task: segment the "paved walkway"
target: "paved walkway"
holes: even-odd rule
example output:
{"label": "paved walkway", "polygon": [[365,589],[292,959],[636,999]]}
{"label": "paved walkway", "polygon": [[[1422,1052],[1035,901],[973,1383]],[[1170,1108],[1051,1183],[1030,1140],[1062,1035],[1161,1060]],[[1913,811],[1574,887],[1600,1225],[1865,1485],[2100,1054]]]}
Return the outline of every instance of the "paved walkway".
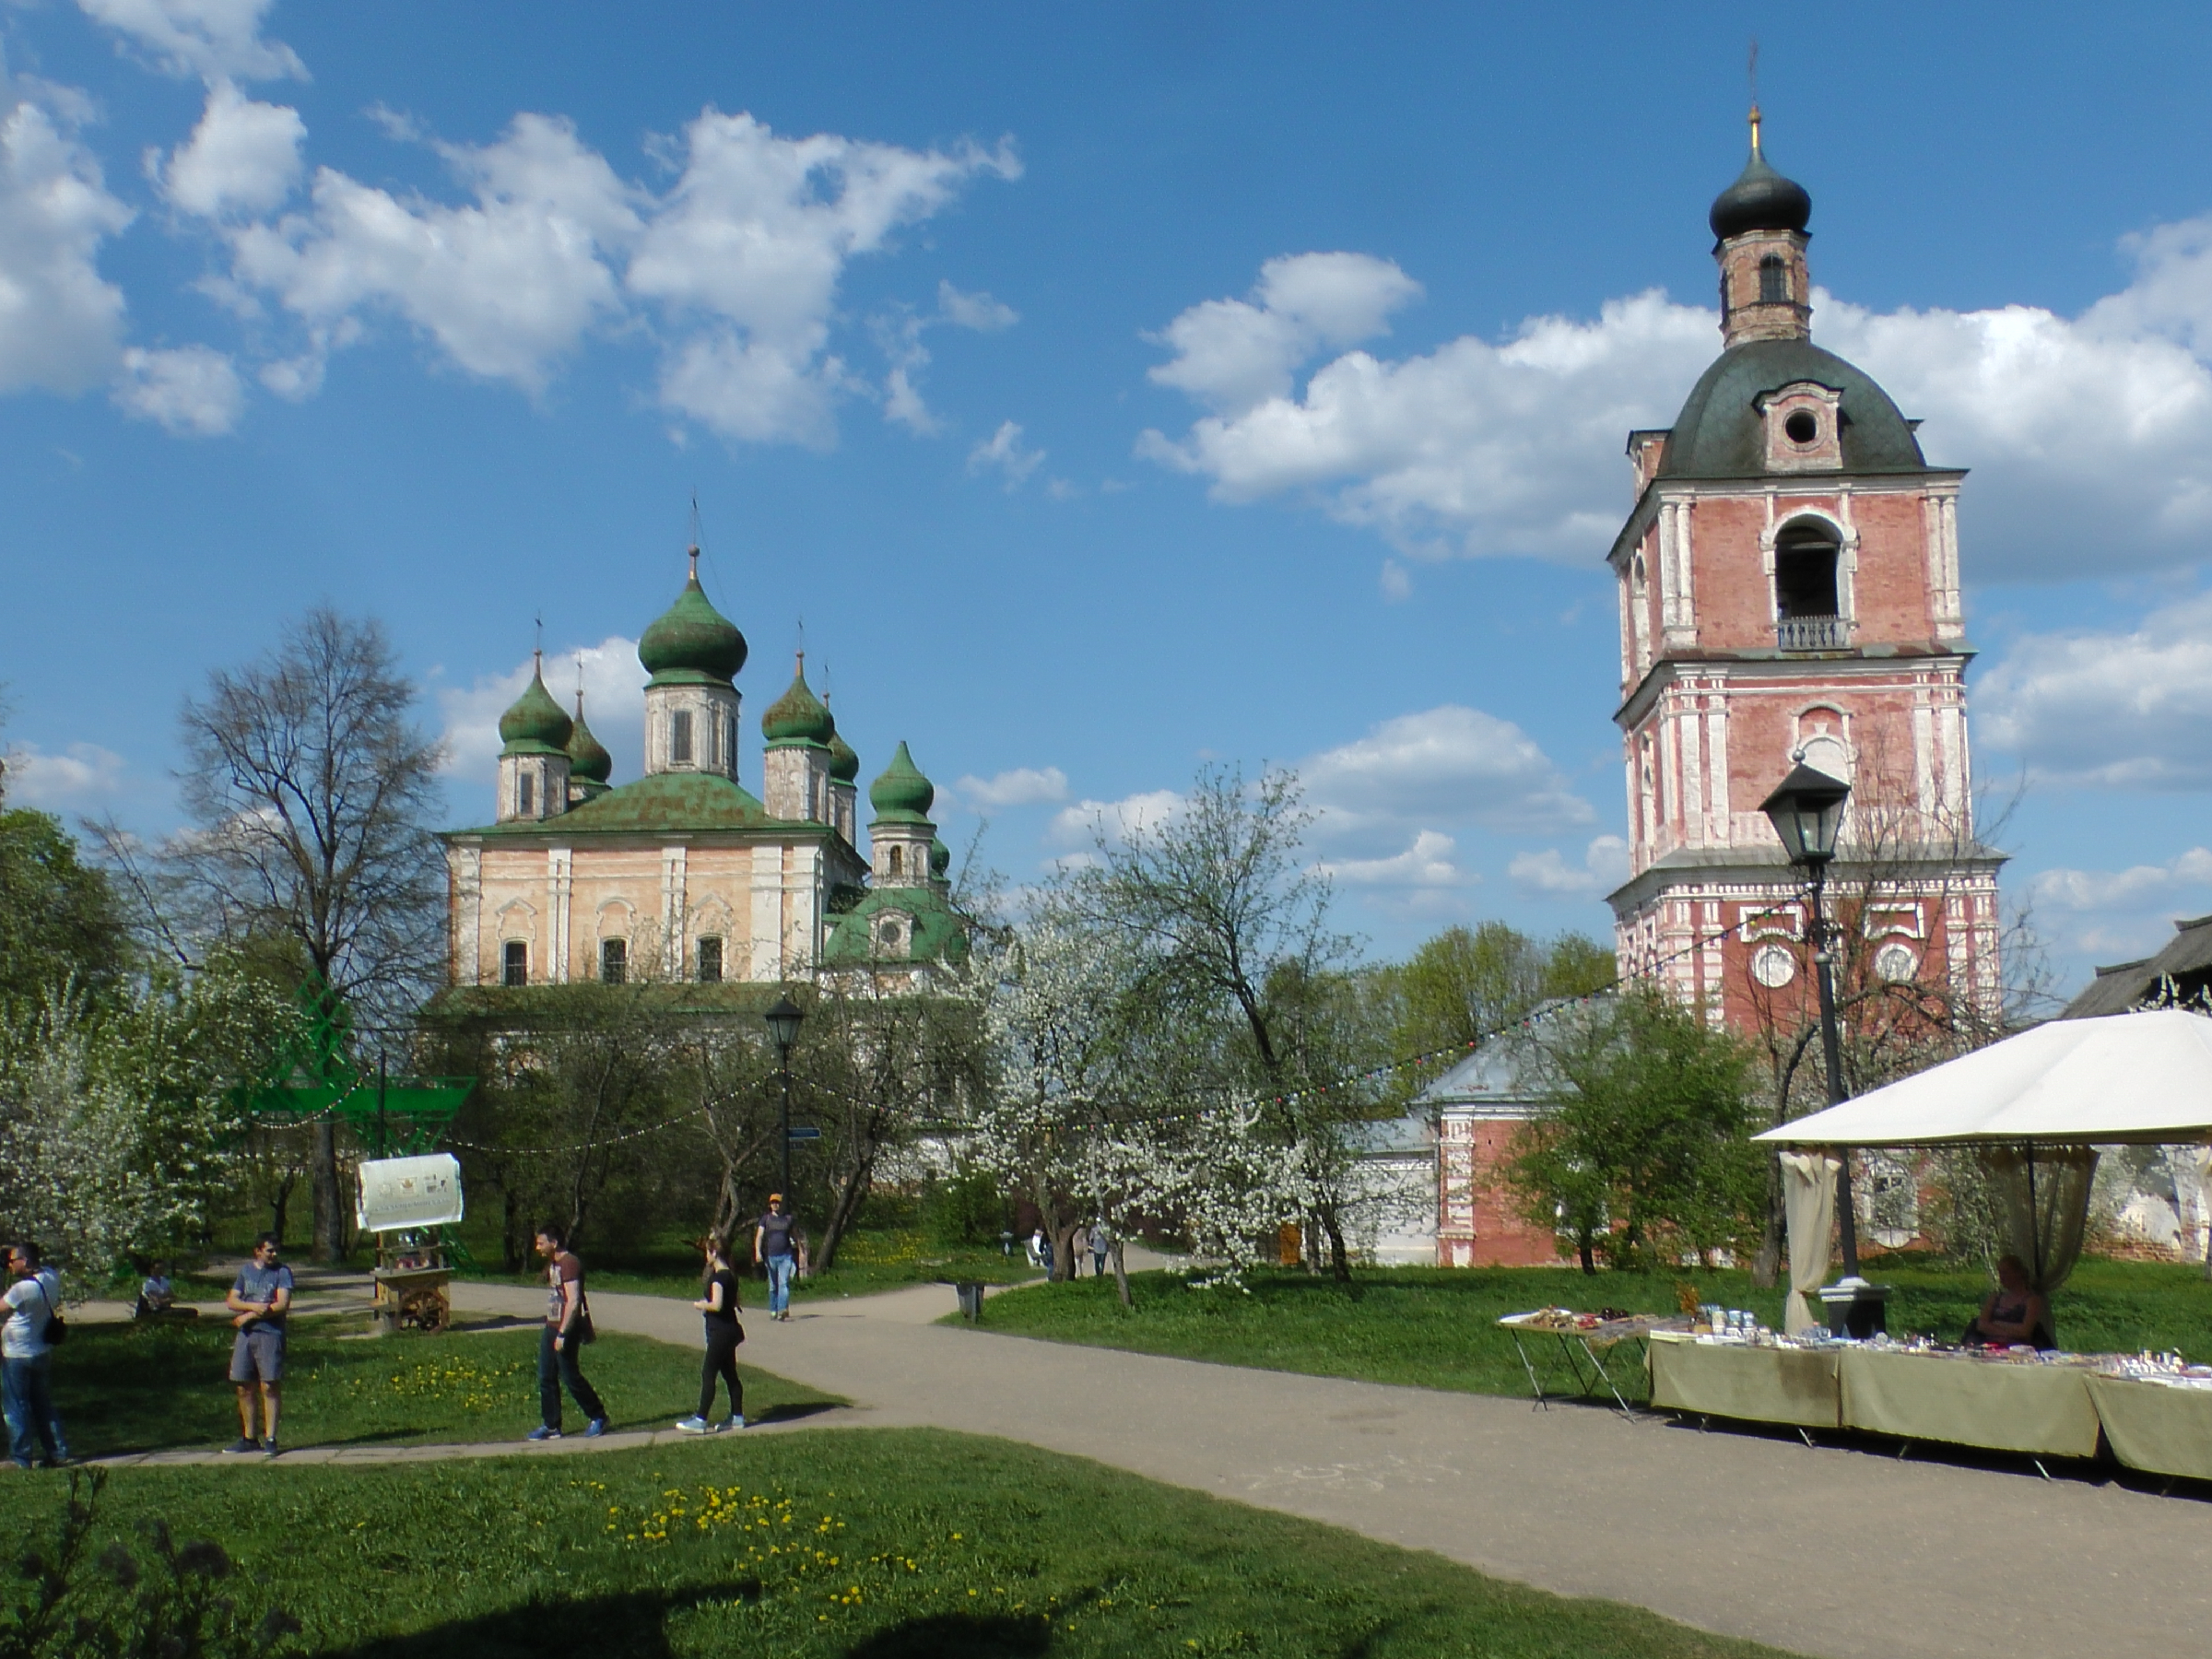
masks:
{"label": "paved walkway", "polygon": [[[789,1324],[748,1315],[747,1361],[856,1402],[814,1423],[935,1427],[998,1435],[1455,1559],[1488,1572],[1552,1591],[1637,1603],[1692,1625],[1821,1655],[2095,1655],[2099,1659],[2161,1659],[2202,1649],[2212,1624],[2212,1505],[2086,1484],[1910,1461],[1735,1434],[1698,1432],[1588,1408],[1535,1412],[1524,1402],[1247,1370],[1017,1338],[931,1323],[955,1306],[949,1287],[924,1287],[869,1298],[800,1304]],[[696,1344],[697,1314],[673,1300],[600,1293],[592,1302],[600,1327]],[[536,1312],[538,1290],[456,1283],[455,1308],[479,1312]]]}

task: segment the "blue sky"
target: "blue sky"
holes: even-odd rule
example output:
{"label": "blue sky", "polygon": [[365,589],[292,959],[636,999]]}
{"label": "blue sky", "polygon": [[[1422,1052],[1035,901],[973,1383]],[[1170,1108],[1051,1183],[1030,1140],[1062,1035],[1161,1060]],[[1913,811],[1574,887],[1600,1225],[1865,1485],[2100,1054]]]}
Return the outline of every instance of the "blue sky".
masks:
{"label": "blue sky", "polygon": [[1018,882],[1088,843],[1090,818],[1162,810],[1204,759],[1300,766],[1350,924],[1388,954],[1457,919],[1604,933],[1621,826],[1614,606],[1601,555],[1630,501],[1625,430],[1666,422],[1716,345],[1705,206],[1742,164],[1745,37],[1759,29],[1771,155],[1814,194],[1815,335],[1885,380],[1939,462],[1973,467],[1962,512],[1980,778],[1997,795],[2028,782],[2004,841],[2064,979],[2156,946],[2171,916],[2212,910],[2204,700],[2212,691],[2212,114],[2200,95],[2212,16],[2189,8],[1844,9],[1801,22],[1719,4],[1659,27],[1649,7],[461,6],[271,6],[246,0],[0,3],[0,643],[14,801],[168,828],[178,700],[318,600],[383,618],[453,743],[453,821],[489,816],[489,724],[519,684],[540,615],[557,689],[585,672],[595,728],[635,775],[636,633],[674,596],[696,490],[711,593],[753,642],[741,687],[756,712],[782,689],[799,634],[870,777],[901,737],[940,786],[956,845],[989,818],[988,858]]}

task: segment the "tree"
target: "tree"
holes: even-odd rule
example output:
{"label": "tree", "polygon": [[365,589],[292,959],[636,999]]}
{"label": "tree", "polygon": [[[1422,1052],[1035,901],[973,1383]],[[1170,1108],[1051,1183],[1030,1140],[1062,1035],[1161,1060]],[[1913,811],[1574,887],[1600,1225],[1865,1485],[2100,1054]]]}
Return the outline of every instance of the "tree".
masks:
{"label": "tree", "polygon": [[[418,697],[380,624],[320,606],[287,628],[277,647],[255,665],[212,674],[206,697],[184,704],[182,802],[195,828],[171,845],[163,862],[195,904],[198,935],[231,943],[274,942],[334,998],[388,1026],[407,1014],[441,973],[446,900],[443,862],[431,830],[441,805],[435,776],[443,747],[411,722]],[[314,1255],[324,1260],[342,1254],[347,1238],[333,1124],[317,1125],[313,1174]],[[191,931],[159,917],[161,930],[174,939]]]}
{"label": "tree", "polygon": [[1619,1266],[1648,1255],[1735,1248],[1758,1236],[1765,1160],[1750,1141],[1753,1059],[1747,1045],[1653,987],[1635,987],[1614,997],[1559,1011],[1530,1040],[1546,1088],[1543,1109],[1524,1129],[1507,1175],[1532,1222],[1555,1226],[1574,1238],[1584,1271],[1594,1273],[1599,1254]]}
{"label": "tree", "polygon": [[[1181,807],[1162,823],[1130,828],[1118,841],[1099,828],[1097,863],[1074,873],[1065,892],[1071,913],[1101,935],[1115,936],[1138,964],[1131,1029],[1148,1028],[1149,1047],[1182,1056],[1174,1070],[1191,1080],[1186,1104],[1205,1103],[1221,1124],[1261,1137],[1291,1172],[1294,1207],[1274,1218],[1308,1218],[1327,1239],[1331,1271],[1342,1282],[1350,1277],[1342,1218],[1352,1151],[1347,1131],[1371,1113],[1373,1102],[1356,1088],[1340,1088],[1342,1054],[1314,1039],[1324,1027],[1301,1020],[1298,1014],[1323,979],[1343,971],[1352,943],[1329,928],[1330,886],[1303,858],[1303,833],[1312,821],[1294,772],[1271,769],[1249,787],[1240,771],[1202,769]],[[1265,1157],[1230,1157],[1215,1163],[1225,1175],[1273,1161]],[[1236,1207],[1225,1191],[1217,1194],[1225,1214]]]}
{"label": "tree", "polygon": [[1585,995],[1611,985],[1618,976],[1612,948],[1572,932],[1547,943],[1533,939],[1507,924],[1490,920],[1472,929],[1454,925],[1424,943],[1407,961],[1386,973],[1400,1004],[1394,1043],[1400,1053],[1425,1053],[1450,1047],[1471,1047],[1507,1029],[1548,999]]}
{"label": "tree", "polygon": [[127,926],[104,872],[79,862],[76,844],[55,818],[40,811],[0,810],[0,997],[33,998],[71,985],[98,998],[117,988],[130,959]]}

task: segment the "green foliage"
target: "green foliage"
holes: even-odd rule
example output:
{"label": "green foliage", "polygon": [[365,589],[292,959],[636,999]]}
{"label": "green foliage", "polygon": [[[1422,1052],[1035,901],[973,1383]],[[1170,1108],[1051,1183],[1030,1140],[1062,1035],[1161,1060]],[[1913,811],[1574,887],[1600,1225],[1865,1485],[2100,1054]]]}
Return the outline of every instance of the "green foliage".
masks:
{"label": "green foliage", "polygon": [[289,1641],[302,1627],[282,1608],[272,1606],[256,1615],[260,1595],[239,1585],[230,1555],[210,1540],[178,1542],[164,1519],[140,1518],[136,1552],[117,1538],[91,1559],[107,1472],[73,1470],[61,1516],[46,1544],[36,1528],[17,1554],[18,1575],[0,1594],[0,1659],[247,1659],[298,1651]]}
{"label": "green foliage", "polygon": [[[600,1455],[378,1467],[131,1470],[114,1479],[108,1511],[120,1524],[153,1512],[217,1535],[303,1624],[310,1650],[422,1659],[560,1652],[610,1659],[697,1659],[740,1653],[791,1659],[876,1659],[928,1653],[1065,1659],[1233,1653],[1277,1659],[1360,1653],[1371,1659],[1746,1659],[1769,1650],[1686,1629],[1643,1610],[1507,1584],[1441,1558],[1004,1441],[927,1430],[852,1430],[836,1434],[753,1436]],[[29,1481],[0,1482],[0,1513],[45,1499]]]}
{"label": "green foliage", "polygon": [[1000,1232],[1010,1225],[1008,1206],[994,1176],[987,1170],[965,1165],[949,1179],[934,1184],[924,1194],[923,1209],[935,1241],[947,1246],[996,1244]]}
{"label": "green foliage", "polygon": [[1563,1011],[1531,1040],[1547,1085],[1546,1107],[1524,1130],[1508,1176],[1530,1219],[1572,1237],[1587,1271],[1600,1255],[1615,1266],[1740,1244],[1758,1237],[1765,1189],[1763,1155],[1750,1144],[1752,1056],[1746,1045],[1654,988],[1641,988]]}
{"label": "green foliage", "polygon": [[119,985],[129,959],[128,935],[107,876],[79,861],[76,843],[53,816],[29,810],[0,811],[0,1002],[34,1002],[70,984],[100,995]]}
{"label": "green foliage", "polygon": [[1397,1053],[1407,1054],[1477,1043],[1514,1024],[1548,998],[1583,996],[1614,983],[1618,971],[1612,949],[1572,932],[1547,942],[1535,940],[1501,922],[1451,927],[1424,943],[1406,962],[1385,971],[1396,1000],[1396,1025],[1391,1040]]}

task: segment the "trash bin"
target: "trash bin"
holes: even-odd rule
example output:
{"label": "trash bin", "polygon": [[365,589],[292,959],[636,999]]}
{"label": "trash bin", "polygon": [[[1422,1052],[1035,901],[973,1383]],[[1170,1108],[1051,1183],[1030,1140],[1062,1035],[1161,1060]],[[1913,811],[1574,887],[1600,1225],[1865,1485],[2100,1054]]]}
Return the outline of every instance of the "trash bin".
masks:
{"label": "trash bin", "polygon": [[1861,1278],[1848,1278],[1820,1288],[1818,1293],[1824,1305],[1831,1335],[1865,1341],[1886,1330],[1886,1304],[1891,1287],[1873,1285]]}
{"label": "trash bin", "polygon": [[984,1289],[982,1283],[974,1281],[959,1281],[955,1284],[960,1314],[971,1323],[980,1323]]}

